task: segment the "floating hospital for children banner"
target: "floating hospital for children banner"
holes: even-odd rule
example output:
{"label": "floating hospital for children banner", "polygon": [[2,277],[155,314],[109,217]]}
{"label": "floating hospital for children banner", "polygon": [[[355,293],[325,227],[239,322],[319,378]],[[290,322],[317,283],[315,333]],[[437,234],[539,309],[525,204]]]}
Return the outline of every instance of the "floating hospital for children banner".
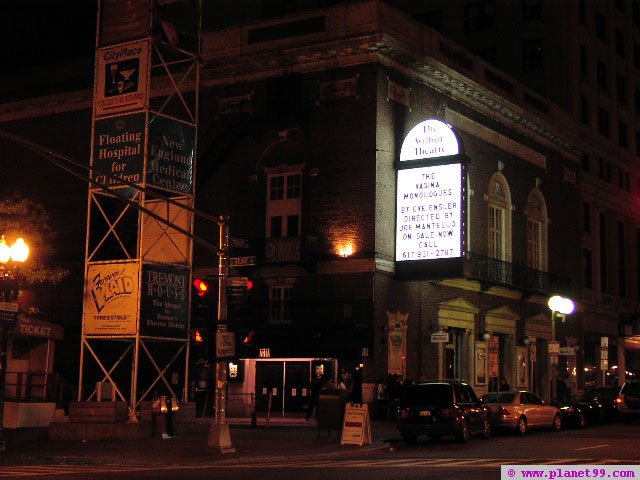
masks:
{"label": "floating hospital for children banner", "polygon": [[99,49],[97,54],[96,67],[96,88],[94,98],[94,112],[97,117],[143,109],[147,105],[148,94],[147,89],[149,45],[148,39],[116,46]]}
{"label": "floating hospital for children banner", "polygon": [[83,328],[85,335],[136,335],[138,288],[138,276],[139,268],[137,262],[127,262],[125,263],[99,264],[89,265],[87,271],[86,288],[84,302]]}

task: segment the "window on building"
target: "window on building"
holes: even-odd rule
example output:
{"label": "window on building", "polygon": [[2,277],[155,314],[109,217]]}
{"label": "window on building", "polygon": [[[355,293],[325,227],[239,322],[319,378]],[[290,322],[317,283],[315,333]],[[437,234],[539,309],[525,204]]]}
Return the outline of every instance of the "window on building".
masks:
{"label": "window on building", "polygon": [[606,176],[606,162],[604,158],[600,157],[599,156],[598,169],[598,175],[600,179],[605,180]]}
{"label": "window on building", "polygon": [[528,267],[536,270],[547,271],[547,213],[546,204],[540,190],[535,189],[530,192],[527,203],[527,253]]}
{"label": "window on building", "polygon": [[523,41],[523,72],[531,72],[541,70],[543,65],[543,42],[540,40]]}
{"label": "window on building", "polygon": [[[13,338],[12,341],[11,358],[14,360],[29,360],[29,339],[21,338]],[[5,332],[6,335],[6,329]]]}
{"label": "window on building", "polygon": [[606,216],[603,212],[599,216],[599,237],[600,243],[599,247],[600,255],[600,291],[604,293],[608,292],[607,277],[607,239]]}
{"label": "window on building", "polygon": [[604,136],[609,136],[609,111],[599,106],[598,113],[598,132]]}
{"label": "window on building", "polygon": [[613,179],[613,166],[611,162],[607,160],[606,163],[606,180],[608,183],[612,183]]}
{"label": "window on building", "polygon": [[606,30],[605,17],[600,13],[596,11],[595,18],[595,23],[596,35],[601,41],[606,43]]}
{"label": "window on building", "polygon": [[624,1],[622,0],[615,0],[615,6],[618,11],[623,12],[624,12]]}
{"label": "window on building", "polygon": [[635,112],[638,114],[640,114],[640,89],[637,88],[637,86],[634,90],[634,100]]}
{"label": "window on building", "polygon": [[634,67],[636,70],[640,70],[640,47],[639,47],[636,45],[634,45]]}
{"label": "window on building", "polygon": [[622,57],[624,58],[625,56],[625,40],[624,35],[621,31],[616,29],[615,41],[615,45],[616,53]]}
{"label": "window on building", "polygon": [[590,159],[588,155],[584,155],[581,162],[582,168],[583,171],[588,173],[589,171],[590,173]]}
{"label": "window on building", "polygon": [[622,189],[624,188],[624,173],[625,173],[624,169],[620,168],[618,170],[619,173],[618,178],[618,187]]}
{"label": "window on building", "polygon": [[591,232],[591,211],[590,204],[586,202],[583,202],[583,230],[586,234]]}
{"label": "window on building", "polygon": [[586,95],[581,95],[581,104],[580,102],[581,110],[581,120],[583,124],[588,125],[590,124],[590,119],[589,104],[588,99]]}
{"label": "window on building", "polygon": [[413,17],[421,23],[439,31],[443,28],[443,11],[434,11],[423,14],[418,15]]}
{"label": "window on building", "polygon": [[493,29],[495,25],[495,18],[496,12],[495,1],[492,0],[473,4],[466,5],[464,10],[465,20],[465,33]]}
{"label": "window on building", "polygon": [[542,0],[522,0],[522,19],[524,22],[531,21],[540,20],[542,17]]}
{"label": "window on building", "polygon": [[588,58],[586,48],[582,45],[580,45],[579,50],[580,68],[580,72],[583,77],[587,77],[588,75]]}
{"label": "window on building", "polygon": [[626,102],[626,83],[624,77],[620,75],[616,75],[616,92],[617,98],[619,102],[624,103]]}
{"label": "window on building", "polygon": [[488,256],[492,258],[507,262],[511,262],[511,197],[509,188],[505,178],[501,173],[494,173],[489,183],[488,210],[489,223],[488,228]]}
{"label": "window on building", "polygon": [[636,132],[636,154],[639,155],[640,155],[640,132]]}
{"label": "window on building", "polygon": [[637,0],[632,0],[632,16],[633,22],[635,26],[640,27],[640,2]]}
{"label": "window on building", "polygon": [[579,0],[579,20],[580,24],[585,25],[586,25],[586,21],[587,17],[586,12],[586,0]]}
{"label": "window on building", "polygon": [[622,121],[618,121],[618,142],[621,147],[626,148],[628,147],[628,124]]}
{"label": "window on building", "polygon": [[620,297],[626,297],[627,293],[626,282],[626,252],[625,229],[624,222],[618,221],[617,229],[618,231],[618,288]]}
{"label": "window on building", "polygon": [[271,325],[291,325],[293,318],[292,312],[293,300],[293,286],[274,286],[269,288],[269,312],[268,323]]}
{"label": "window on building", "polygon": [[300,218],[301,214],[301,172],[292,172],[290,173],[275,173],[268,175],[268,181],[269,189],[267,207],[267,215],[268,219],[267,228],[267,238],[294,237],[300,236],[301,232]]}
{"label": "window on building", "polygon": [[597,85],[603,90],[607,90],[607,68],[604,62],[597,60],[596,65],[596,75]]}
{"label": "window on building", "polygon": [[593,275],[592,258],[592,254],[591,250],[587,249],[583,249],[584,285],[586,288],[593,289]]}

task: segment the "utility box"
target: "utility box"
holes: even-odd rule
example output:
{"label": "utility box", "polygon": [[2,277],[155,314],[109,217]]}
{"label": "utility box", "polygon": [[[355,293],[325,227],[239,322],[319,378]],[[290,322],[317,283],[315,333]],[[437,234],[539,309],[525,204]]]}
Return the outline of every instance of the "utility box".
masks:
{"label": "utility box", "polygon": [[96,382],[96,401],[115,401],[116,399],[114,385],[110,382]]}
{"label": "utility box", "polygon": [[318,423],[318,431],[326,429],[329,435],[332,430],[339,432],[342,427],[345,409],[346,405],[350,400],[351,395],[349,391],[340,389],[322,389],[320,392],[317,405]]}

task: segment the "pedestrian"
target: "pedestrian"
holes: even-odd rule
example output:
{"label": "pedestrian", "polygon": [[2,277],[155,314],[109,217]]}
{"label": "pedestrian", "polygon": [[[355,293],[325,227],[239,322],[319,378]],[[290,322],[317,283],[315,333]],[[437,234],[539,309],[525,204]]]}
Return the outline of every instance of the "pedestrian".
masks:
{"label": "pedestrian", "polygon": [[311,382],[310,387],[310,391],[309,404],[306,419],[309,420],[314,412],[317,420],[317,405],[320,392],[323,384],[323,379],[321,374],[317,374],[315,379]]}
{"label": "pedestrian", "polygon": [[501,384],[499,388],[499,391],[510,391],[510,386],[505,377],[502,377],[501,380]]}

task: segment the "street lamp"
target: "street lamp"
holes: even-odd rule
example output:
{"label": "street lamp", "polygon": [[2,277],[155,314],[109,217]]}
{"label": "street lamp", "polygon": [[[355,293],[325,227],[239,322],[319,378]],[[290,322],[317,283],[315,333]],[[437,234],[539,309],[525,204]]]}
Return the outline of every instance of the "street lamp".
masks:
{"label": "street lamp", "polygon": [[[4,418],[5,388],[6,380],[8,333],[8,323],[17,321],[18,305],[16,302],[11,302],[17,295],[14,291],[13,285],[6,289],[5,285],[0,284],[0,323],[2,327],[2,341],[0,345],[0,451],[6,450],[6,442],[4,439],[4,430],[3,426]],[[13,279],[13,268],[18,264],[25,262],[29,255],[29,248],[22,238],[18,238],[10,248],[6,241],[4,235],[0,236],[0,282],[8,281]]]}
{"label": "street lamp", "polygon": [[[556,295],[549,298],[548,303],[548,308],[552,311],[551,322],[551,332],[552,340],[555,345],[556,337],[556,326],[555,328],[556,318],[561,318],[563,323],[565,322],[566,316],[572,314],[576,308],[574,302],[570,299]],[[557,353],[554,353],[556,362],[552,362],[551,398],[556,400],[557,390],[556,382],[557,372]]]}

